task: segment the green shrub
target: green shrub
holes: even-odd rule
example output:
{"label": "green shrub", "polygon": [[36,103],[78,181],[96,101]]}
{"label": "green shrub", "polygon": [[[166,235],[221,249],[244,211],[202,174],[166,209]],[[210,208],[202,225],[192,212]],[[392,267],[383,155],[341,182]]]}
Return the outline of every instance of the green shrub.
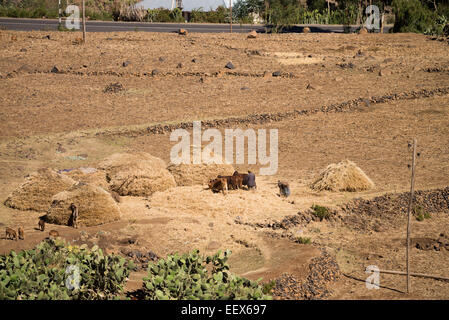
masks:
{"label": "green shrub", "polygon": [[413,208],[413,213],[418,221],[424,221],[424,219],[430,219],[431,217],[430,213],[426,212],[422,206],[418,205]]}
{"label": "green shrub", "polygon": [[230,251],[225,251],[223,257],[220,251],[213,256],[203,256],[199,254],[199,249],[182,255],[175,254],[167,256],[166,259],[161,259],[154,263],[148,265],[148,276],[144,278],[143,290],[146,299],[155,300],[161,300],[176,299],[183,300],[187,299],[192,300],[200,299],[212,300],[223,299],[227,300],[240,299],[270,299],[271,296],[264,294],[262,286],[258,283],[235,275],[229,272],[229,267],[226,262],[230,256]]}
{"label": "green shrub", "polygon": [[427,32],[433,28],[436,20],[436,14],[430,10],[425,6],[418,0],[393,0],[392,5],[395,16],[395,23],[393,28],[393,32],[405,32],[422,33]]}
{"label": "green shrub", "polygon": [[322,206],[316,205],[312,205],[311,209],[313,210],[312,213],[312,214],[320,219],[320,221],[321,221],[330,217],[330,214],[327,208]]}
{"label": "green shrub", "polygon": [[[40,243],[35,249],[22,251],[18,253],[13,251],[8,255],[0,257],[0,300],[8,299],[33,300],[67,300],[71,299],[78,300],[107,299],[118,298],[123,290],[123,286],[134,264],[119,256],[105,255],[96,245],[89,250],[86,245],[79,246],[70,246],[60,239],[56,240],[48,239]],[[70,271],[70,266],[75,266],[79,271],[79,288],[74,287],[74,283],[71,279],[76,278],[76,274]]]}
{"label": "green shrub", "polygon": [[297,237],[295,240],[295,242],[302,244],[311,244],[311,238],[307,237]]}

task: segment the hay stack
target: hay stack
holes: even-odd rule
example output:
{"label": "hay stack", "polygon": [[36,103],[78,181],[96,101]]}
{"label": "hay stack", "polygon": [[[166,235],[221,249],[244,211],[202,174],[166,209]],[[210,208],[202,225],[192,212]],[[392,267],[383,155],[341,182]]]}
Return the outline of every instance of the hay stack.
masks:
{"label": "hay stack", "polygon": [[351,192],[367,190],[373,188],[374,184],[368,176],[353,162],[348,160],[345,160],[337,164],[330,164],[311,185],[311,189],[318,191],[326,190],[335,191],[349,191]]}
{"label": "hay stack", "polygon": [[178,186],[182,186],[203,185],[208,183],[210,179],[216,178],[219,175],[232,175],[235,171],[232,165],[228,164],[184,164],[176,165],[172,164],[167,168],[173,176]]}
{"label": "hay stack", "polygon": [[87,183],[101,187],[106,190],[110,189],[106,177],[106,172],[101,170],[97,170],[94,168],[83,168],[83,167],[78,169],[72,170],[68,172],[62,173],[76,181]]}
{"label": "hay stack", "polygon": [[62,225],[68,225],[71,217],[71,211],[69,208],[72,202],[78,207],[79,213],[78,226],[93,226],[115,221],[120,220],[120,209],[109,193],[102,188],[97,186],[80,182],[67,190],[56,194],[52,199],[52,203],[45,218],[46,222]]}
{"label": "hay stack", "polygon": [[47,211],[52,202],[52,197],[56,194],[69,188],[76,183],[75,181],[69,177],[58,173],[55,170],[47,168],[43,168],[31,174],[26,178],[25,182],[12,192],[5,201],[6,206],[17,209],[24,210]]}
{"label": "hay stack", "polygon": [[148,196],[157,191],[163,191],[176,185],[174,178],[166,168],[165,162],[161,159],[144,152],[132,153],[118,153],[110,156],[100,163],[99,168],[105,170],[110,186],[110,190],[114,191],[123,196]]}

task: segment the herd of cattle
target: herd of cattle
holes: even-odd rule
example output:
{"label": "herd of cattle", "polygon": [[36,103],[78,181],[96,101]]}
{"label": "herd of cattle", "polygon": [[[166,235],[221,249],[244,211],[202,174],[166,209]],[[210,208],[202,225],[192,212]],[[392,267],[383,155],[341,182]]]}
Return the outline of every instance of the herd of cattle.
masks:
{"label": "herd of cattle", "polygon": [[246,174],[242,174],[235,171],[232,176],[225,176],[219,175],[214,179],[209,180],[209,188],[214,192],[218,192],[222,191],[225,195],[225,191],[232,190],[243,189],[243,186],[246,186],[248,190],[251,189],[256,189],[257,187],[255,180],[255,174],[250,171]]}
{"label": "herd of cattle", "polygon": [[[247,174],[242,174],[237,171],[235,171],[232,176],[225,176],[219,175],[214,179],[209,180],[209,189],[216,193],[221,191],[224,195],[226,191],[231,190],[243,189],[243,185],[248,189],[257,189],[255,178],[255,174],[249,170]],[[278,181],[278,185],[281,196],[288,197],[290,194],[290,189],[288,183],[284,182]]]}

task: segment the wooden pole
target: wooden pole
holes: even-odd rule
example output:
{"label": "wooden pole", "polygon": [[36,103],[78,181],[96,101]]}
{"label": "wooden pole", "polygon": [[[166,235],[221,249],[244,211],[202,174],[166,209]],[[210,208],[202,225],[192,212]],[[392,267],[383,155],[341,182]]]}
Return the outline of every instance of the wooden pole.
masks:
{"label": "wooden pole", "polygon": [[87,42],[86,41],[86,30],[85,13],[85,0],[83,0],[82,4],[83,18],[83,43]]}
{"label": "wooden pole", "polygon": [[232,0],[229,0],[230,6],[230,33],[232,33]]}
{"label": "wooden pole", "polygon": [[[447,277],[438,276],[426,274],[418,273],[410,273],[410,276],[420,277],[436,279],[437,280],[442,280],[449,281],[449,278]],[[391,274],[404,275],[408,275],[407,272],[398,271],[386,270],[379,270],[379,273]]]}
{"label": "wooden pole", "polygon": [[382,12],[381,17],[381,22],[380,33],[383,33],[384,23],[384,12]]}
{"label": "wooden pole", "polygon": [[410,277],[410,237],[411,213],[413,205],[414,186],[415,178],[415,172],[416,154],[417,140],[418,139],[414,138],[413,143],[412,167],[411,183],[410,196],[407,215],[407,238],[406,257],[407,279],[407,293],[410,293],[411,288]]}

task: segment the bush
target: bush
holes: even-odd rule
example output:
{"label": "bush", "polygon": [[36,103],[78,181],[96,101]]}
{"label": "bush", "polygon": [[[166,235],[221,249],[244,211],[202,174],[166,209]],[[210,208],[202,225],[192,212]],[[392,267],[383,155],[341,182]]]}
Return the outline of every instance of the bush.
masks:
{"label": "bush", "polygon": [[329,218],[330,214],[327,208],[322,206],[316,205],[314,205],[311,207],[312,211],[313,209],[312,214],[320,219],[321,222],[324,218],[325,219]]}
{"label": "bush", "polygon": [[404,32],[423,33],[432,29],[435,23],[436,19],[436,14],[431,11],[418,0],[393,0],[392,4],[395,17],[395,23],[393,28],[393,32]]}
{"label": "bush", "polygon": [[144,278],[143,292],[146,299],[155,300],[161,300],[176,299],[183,300],[187,299],[192,300],[200,299],[213,300],[222,299],[226,300],[241,299],[271,299],[271,296],[264,294],[264,288],[256,282],[229,273],[229,267],[226,262],[230,256],[230,251],[226,251],[222,257],[220,251],[213,256],[209,256],[205,257],[199,254],[199,250],[195,250],[190,253],[179,255],[178,254],[170,255],[165,259],[161,259],[154,263],[148,265],[148,277]]}
{"label": "bush", "polygon": [[[89,250],[86,245],[78,246],[67,245],[64,241],[48,239],[40,243],[35,249],[23,251],[17,253],[13,251],[7,256],[0,256],[0,300],[8,299],[23,300],[54,300],[88,300],[117,298],[123,291],[123,286],[129,274],[130,270],[134,267],[132,263],[119,256],[109,255],[104,255],[101,249],[96,246]],[[78,276],[71,270],[71,266],[76,266],[79,271],[79,288],[75,288],[72,280]]]}
{"label": "bush", "polygon": [[295,240],[296,243],[303,244],[311,244],[311,238],[307,237],[297,237]]}
{"label": "bush", "polygon": [[418,221],[423,221],[426,219],[430,219],[431,217],[430,213],[426,212],[423,207],[418,205],[413,208],[413,213]]}

